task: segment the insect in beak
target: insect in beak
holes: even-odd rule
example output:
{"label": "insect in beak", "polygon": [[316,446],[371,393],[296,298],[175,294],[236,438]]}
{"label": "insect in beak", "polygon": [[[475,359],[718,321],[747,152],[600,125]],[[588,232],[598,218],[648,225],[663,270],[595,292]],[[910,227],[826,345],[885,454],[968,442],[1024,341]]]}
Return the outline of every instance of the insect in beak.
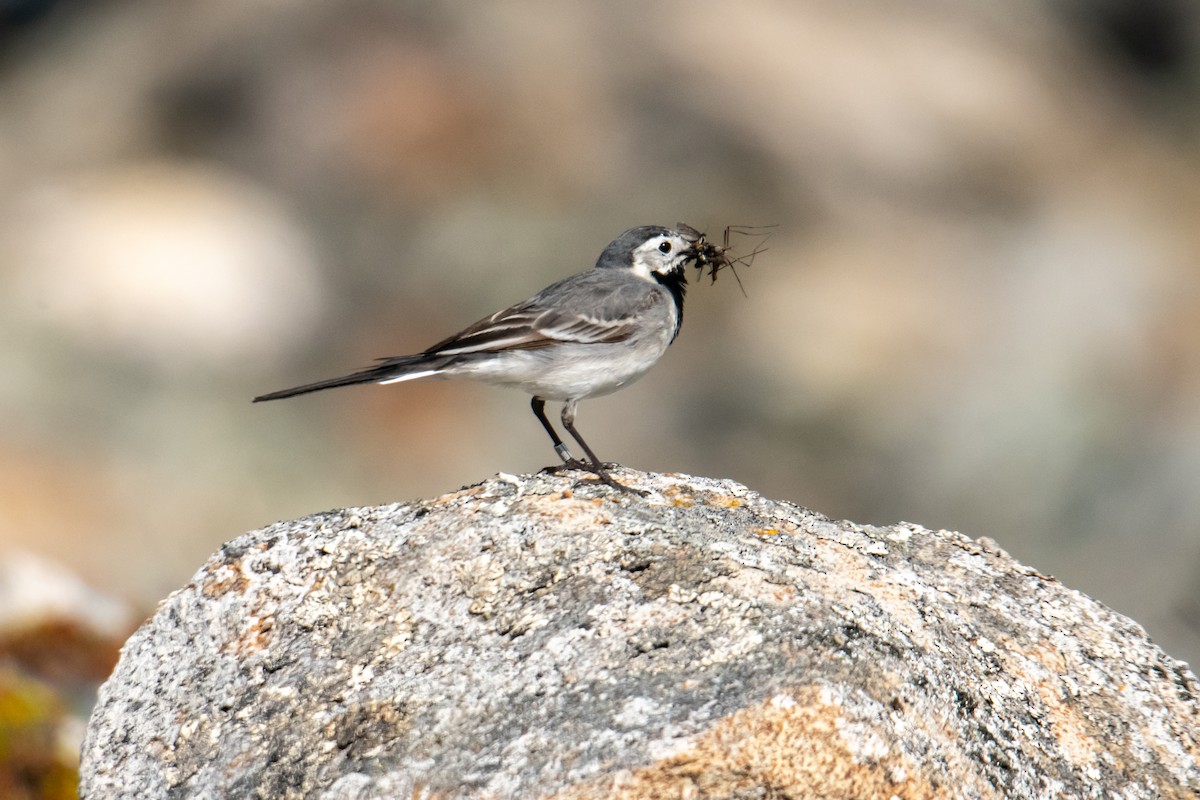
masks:
{"label": "insect in beak", "polygon": [[[722,243],[718,244],[708,241],[705,234],[683,223],[677,223],[677,229],[692,241],[691,253],[693,262],[698,271],[698,277],[703,277],[706,268],[711,282],[715,283],[718,272],[727,267],[733,274],[744,296],[746,294],[736,270],[737,265],[749,267],[756,256],[768,249],[763,245],[777,226],[773,225],[761,226],[727,226],[724,231]],[[758,237],[759,241],[751,252],[735,258],[730,257],[730,234]]]}

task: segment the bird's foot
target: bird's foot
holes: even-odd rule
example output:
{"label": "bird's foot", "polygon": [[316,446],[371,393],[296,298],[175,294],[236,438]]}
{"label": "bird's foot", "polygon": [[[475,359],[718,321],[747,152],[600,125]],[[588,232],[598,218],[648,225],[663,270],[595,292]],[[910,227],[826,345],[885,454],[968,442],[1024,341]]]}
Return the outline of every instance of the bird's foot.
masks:
{"label": "bird's foot", "polygon": [[565,459],[563,463],[555,465],[547,466],[540,470],[540,474],[560,474],[565,471],[575,471],[579,470],[586,471],[593,471],[592,467],[589,463],[573,458]]}
{"label": "bird's foot", "polygon": [[593,485],[606,485],[623,493],[633,495],[639,497],[645,497],[649,495],[648,491],[633,488],[618,482],[606,473],[603,474],[595,473],[596,478],[587,478],[577,481],[576,486]]}
{"label": "bird's foot", "polygon": [[609,462],[594,464],[576,459],[572,459],[559,465],[548,466],[540,470],[540,474],[560,474],[565,471],[583,471],[591,473],[595,477],[582,479],[576,482],[576,486],[603,484],[622,492],[639,496],[647,496],[648,492],[632,488],[616,481],[608,471],[616,468],[620,465]]}
{"label": "bird's foot", "polygon": [[596,477],[592,479],[582,479],[578,484],[604,484],[625,493],[643,497],[647,496],[649,492],[630,487],[616,481],[608,471],[619,465],[606,463],[588,464],[584,463],[581,468],[592,473]]}

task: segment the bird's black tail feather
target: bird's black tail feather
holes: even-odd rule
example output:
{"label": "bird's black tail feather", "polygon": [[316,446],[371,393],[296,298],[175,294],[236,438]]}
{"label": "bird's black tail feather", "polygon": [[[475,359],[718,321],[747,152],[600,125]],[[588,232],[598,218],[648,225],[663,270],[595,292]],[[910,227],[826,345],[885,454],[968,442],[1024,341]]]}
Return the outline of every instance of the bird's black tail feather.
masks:
{"label": "bird's black tail feather", "polygon": [[366,383],[375,383],[392,379],[403,378],[406,374],[437,368],[437,363],[431,363],[427,355],[416,355],[381,359],[382,363],[378,366],[347,375],[268,393],[254,398],[253,402],[277,400],[331,388]]}

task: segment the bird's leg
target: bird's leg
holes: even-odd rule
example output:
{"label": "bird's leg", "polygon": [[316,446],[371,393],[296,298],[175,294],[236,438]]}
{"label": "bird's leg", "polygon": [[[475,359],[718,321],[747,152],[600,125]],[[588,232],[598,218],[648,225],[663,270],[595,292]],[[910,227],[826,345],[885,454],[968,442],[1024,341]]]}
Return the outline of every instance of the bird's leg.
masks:
{"label": "bird's leg", "polygon": [[554,449],[566,465],[582,463],[576,460],[568,448],[561,439],[545,415],[544,411],[545,401],[542,397],[533,396],[531,404],[532,410],[547,432],[552,440]]}
{"label": "bird's leg", "polygon": [[644,492],[625,486],[617,482],[612,478],[604,464],[599,459],[574,427],[574,421],[577,401],[569,400],[563,406],[561,418],[564,427],[579,444],[587,455],[591,463],[581,466],[596,475],[599,481],[622,491],[643,496]]}

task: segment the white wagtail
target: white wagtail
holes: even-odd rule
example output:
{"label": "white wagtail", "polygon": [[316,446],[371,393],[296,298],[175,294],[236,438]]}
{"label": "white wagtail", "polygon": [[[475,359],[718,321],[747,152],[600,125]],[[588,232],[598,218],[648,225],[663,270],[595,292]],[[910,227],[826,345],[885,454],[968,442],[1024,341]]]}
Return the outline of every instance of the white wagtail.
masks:
{"label": "white wagtail", "polygon": [[[724,251],[684,224],[675,229],[648,225],[627,230],[607,246],[592,269],[558,281],[531,298],[492,315],[417,354],[383,358],[377,366],[351,374],[262,395],[255,402],[279,399],[329,388],[364,383],[386,384],[425,378],[466,378],[523,390],[532,396],[532,408],[567,468],[587,469],[607,484],[620,488],[574,426],[577,403],[582,399],[609,394],[636,381],[656,363],[679,333],[687,284],[685,266],[703,256],[721,258]],[[561,423],[588,456],[589,464],[576,460],[544,414],[546,400],[562,401]]]}

